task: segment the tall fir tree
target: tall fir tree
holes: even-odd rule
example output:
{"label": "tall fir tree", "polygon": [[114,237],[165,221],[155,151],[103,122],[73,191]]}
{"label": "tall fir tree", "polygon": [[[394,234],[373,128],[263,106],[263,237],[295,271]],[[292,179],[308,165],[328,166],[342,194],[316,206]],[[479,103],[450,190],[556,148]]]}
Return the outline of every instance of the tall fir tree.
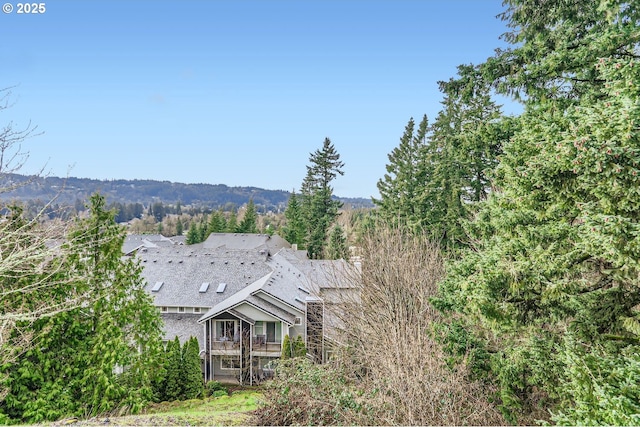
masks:
{"label": "tall fir tree", "polygon": [[290,196],[284,215],[285,215],[286,223],[283,232],[283,236],[285,240],[292,244],[297,244],[300,249],[304,249],[305,225],[302,208],[299,202],[300,197],[293,191]]}
{"label": "tall fir tree", "polygon": [[307,172],[301,188],[301,192],[303,199],[303,206],[307,228],[306,243],[308,256],[312,259],[323,258],[329,229],[339,214],[338,210],[343,204],[333,198],[333,189],[330,183],[339,175],[343,175],[344,164],[331,141],[326,137],[321,148],[310,154],[310,163],[307,167]]}
{"label": "tall fir tree", "polygon": [[347,260],[349,259],[349,250],[347,244],[347,239],[343,228],[339,224],[335,224],[331,231],[327,248],[327,258],[329,259],[336,260],[340,259]]}
{"label": "tall fir tree", "polygon": [[483,81],[476,68],[472,66],[458,66],[458,77],[439,84],[444,96],[441,110],[432,125],[428,144],[423,151],[425,168],[428,172],[422,174],[426,179],[415,204],[420,207],[422,218],[421,228],[427,231],[429,235],[445,249],[453,250],[466,246],[467,240],[462,223],[470,217],[476,203],[485,199],[490,190],[491,183],[490,178],[496,166],[504,144],[511,135],[511,119],[503,118],[499,108],[491,99],[489,86]]}
{"label": "tall fir tree", "polygon": [[516,46],[499,52],[479,69],[501,92],[522,95],[526,108],[496,170],[494,189],[466,229],[472,237],[471,248],[449,268],[437,305],[458,311],[491,346],[491,371],[500,385],[503,408],[513,423],[544,398],[557,423],[577,425],[629,425],[638,423],[638,388],[628,388],[627,378],[638,378],[637,358],[640,336],[638,276],[640,255],[637,242],[640,219],[636,197],[640,170],[639,143],[638,55],[640,6],[635,2],[539,2],[527,0],[510,0],[504,17],[513,31],[506,38]]}
{"label": "tall fir tree", "polygon": [[209,217],[208,232],[209,234],[214,233],[220,233],[225,232],[226,228],[226,222],[222,210],[212,211],[210,218]]}
{"label": "tall fir tree", "polygon": [[412,117],[407,124],[399,145],[388,156],[389,162],[386,167],[386,173],[383,178],[378,181],[377,186],[380,193],[380,199],[373,199],[374,203],[378,206],[380,215],[390,223],[403,225],[414,229],[420,225],[425,214],[421,206],[418,202],[421,190],[428,178],[428,167],[425,154],[427,146],[428,120],[424,114],[416,132],[414,119]]}

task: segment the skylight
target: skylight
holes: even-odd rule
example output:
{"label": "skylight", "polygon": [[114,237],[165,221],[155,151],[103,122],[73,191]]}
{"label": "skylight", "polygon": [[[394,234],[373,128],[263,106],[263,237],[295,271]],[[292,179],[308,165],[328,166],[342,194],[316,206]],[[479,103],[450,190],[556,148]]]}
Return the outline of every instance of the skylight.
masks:
{"label": "skylight", "polygon": [[216,291],[218,293],[223,293],[226,287],[226,283],[220,283]]}
{"label": "skylight", "polygon": [[208,290],[210,282],[203,282],[200,287],[199,290],[200,293],[204,293]]}
{"label": "skylight", "polygon": [[162,287],[164,282],[159,281],[158,283],[157,281],[152,289],[152,292],[158,292],[161,288]]}

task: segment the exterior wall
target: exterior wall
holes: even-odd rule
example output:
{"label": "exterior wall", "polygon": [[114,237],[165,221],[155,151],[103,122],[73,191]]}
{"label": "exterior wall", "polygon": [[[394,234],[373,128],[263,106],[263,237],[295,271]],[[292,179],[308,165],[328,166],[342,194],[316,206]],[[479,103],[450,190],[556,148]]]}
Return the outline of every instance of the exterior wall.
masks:
{"label": "exterior wall", "polygon": [[197,323],[197,322],[201,315],[197,314],[169,313],[162,313],[161,317],[164,323],[163,334],[163,340],[166,341],[174,340],[177,335],[182,346],[191,336],[195,336],[198,340],[200,345],[200,350],[204,349],[203,332],[202,325]]}
{"label": "exterior wall", "polygon": [[299,312],[298,316],[303,316],[304,312],[301,310],[295,309],[279,300],[264,292],[260,292],[259,297],[260,295],[260,298],[265,300],[280,308],[289,312],[295,311]]}
{"label": "exterior wall", "polygon": [[235,309],[246,316],[257,321],[278,321],[280,320],[262,311],[257,309],[254,307],[247,304],[242,304]]}

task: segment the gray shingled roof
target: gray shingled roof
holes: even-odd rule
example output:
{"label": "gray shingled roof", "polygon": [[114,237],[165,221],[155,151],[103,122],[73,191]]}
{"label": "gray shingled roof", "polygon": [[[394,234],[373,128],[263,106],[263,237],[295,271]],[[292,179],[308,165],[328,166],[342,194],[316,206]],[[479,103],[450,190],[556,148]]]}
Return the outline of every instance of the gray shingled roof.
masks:
{"label": "gray shingled roof", "polygon": [[[272,271],[265,263],[265,256],[255,251],[239,250],[207,250],[195,248],[191,246],[174,246],[169,248],[163,247],[144,249],[137,254],[143,268],[142,275],[146,282],[145,288],[153,298],[156,306],[178,306],[211,308]],[[205,293],[198,292],[204,282],[210,283],[209,288]],[[164,283],[158,292],[150,291],[158,281]],[[226,283],[226,289],[221,293],[215,292],[220,283]]]}
{"label": "gray shingled roof", "polygon": [[244,301],[254,292],[261,288],[271,275],[271,272],[268,273],[257,280],[234,293],[229,295],[223,300],[221,300],[206,313],[202,317],[199,321],[203,321],[238,305]]}
{"label": "gray shingled roof", "polygon": [[160,246],[171,246],[177,243],[171,238],[166,237],[159,234],[131,234],[126,236],[123,246],[123,253],[127,255],[142,248],[154,248]]}
{"label": "gray shingled roof", "polygon": [[272,254],[285,247],[292,247],[287,241],[276,235],[271,236],[267,234],[224,233],[211,233],[202,246],[207,249],[218,248],[253,250],[265,249]]}

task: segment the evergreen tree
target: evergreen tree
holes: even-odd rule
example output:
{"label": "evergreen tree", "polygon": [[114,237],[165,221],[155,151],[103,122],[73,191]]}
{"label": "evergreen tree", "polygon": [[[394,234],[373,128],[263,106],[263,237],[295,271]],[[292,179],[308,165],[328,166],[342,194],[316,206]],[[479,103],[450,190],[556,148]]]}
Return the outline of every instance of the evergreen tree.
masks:
{"label": "evergreen tree", "polygon": [[258,233],[257,224],[257,214],[255,205],[252,198],[250,198],[247,205],[244,216],[238,226],[238,233]]}
{"label": "evergreen tree", "polygon": [[291,358],[293,354],[292,347],[292,343],[290,338],[288,334],[286,334],[283,339],[282,348],[282,354],[281,358],[283,359],[287,359]]}
{"label": "evergreen tree", "polygon": [[186,244],[188,245],[198,243],[200,242],[200,233],[197,226],[196,221],[192,220],[189,227],[186,238]]}
{"label": "evergreen tree", "polygon": [[302,336],[298,335],[295,341],[291,345],[293,349],[293,353],[294,357],[305,357],[306,355],[306,347],[303,340]]}
{"label": "evergreen tree", "polygon": [[293,191],[289,199],[287,207],[284,214],[286,220],[286,224],[283,231],[283,236],[285,240],[292,244],[297,244],[301,250],[304,248],[305,227],[303,212],[298,200],[299,196]]}
{"label": "evergreen tree", "polygon": [[475,67],[467,66],[459,66],[457,79],[451,79],[447,82],[440,82],[440,88],[444,95],[443,106],[432,126],[428,145],[424,146],[423,176],[425,181],[414,203],[422,220],[420,225],[435,240],[441,243],[442,247],[449,250],[463,247],[467,240],[462,223],[469,218],[476,203],[485,199],[490,190],[491,183],[489,179],[498,162],[498,158],[501,153],[503,144],[511,134],[511,119],[502,119],[499,107],[490,99],[489,86],[482,81]]}
{"label": "evergreen tree", "polygon": [[226,224],[224,216],[221,210],[212,212],[210,217],[208,227],[208,234],[215,233],[220,233],[225,232],[226,228]]}
{"label": "evergreen tree", "polygon": [[491,369],[500,385],[503,408],[513,422],[544,394],[557,422],[576,425],[637,424],[638,396],[626,386],[628,377],[637,377],[637,357],[640,331],[637,305],[640,301],[637,232],[640,228],[640,215],[636,198],[638,185],[640,101],[636,86],[640,78],[637,65],[639,4],[619,1],[556,2],[545,3],[523,0],[510,0],[505,15],[513,32],[507,37],[518,47],[500,52],[479,68],[487,76],[494,79],[499,91],[525,95],[525,110],[495,172],[494,189],[467,228],[473,246],[449,268],[437,305],[463,313],[465,320],[490,341],[492,348]]}
{"label": "evergreen tree", "polygon": [[183,235],[184,227],[182,220],[179,216],[177,219],[176,226],[176,234],[177,236],[181,236]]}
{"label": "evergreen tree", "polygon": [[235,209],[230,212],[229,217],[227,220],[226,227],[226,232],[231,233],[236,233],[238,229],[237,216]]}
{"label": "evergreen tree", "polygon": [[421,121],[416,133],[413,117],[409,120],[399,144],[388,156],[389,162],[386,167],[387,174],[376,184],[380,192],[380,199],[372,199],[379,208],[380,215],[391,223],[406,225],[413,229],[422,222],[425,213],[418,202],[421,191],[428,177],[426,158],[428,123],[426,114]]}
{"label": "evergreen tree", "polygon": [[204,386],[201,365],[201,360],[199,355],[200,349],[197,338],[192,337],[183,345],[183,358],[182,377],[184,382],[183,385],[183,395],[185,399],[193,399],[201,397],[204,393]]}
{"label": "evergreen tree", "polygon": [[198,236],[198,240],[199,242],[203,242],[208,236],[209,235],[208,230],[208,221],[206,213],[201,219],[198,226],[197,230]]}
{"label": "evergreen tree", "polygon": [[8,395],[0,405],[1,412],[21,421],[38,422],[70,415],[93,415],[125,406],[136,412],[152,397],[152,382],[159,373],[161,319],[144,287],[140,266],[132,259],[123,259],[121,253],[126,231],[114,222],[114,213],[106,210],[103,196],[95,195],[91,199],[89,217],[77,221],[64,246],[71,254],[57,274],[68,276],[68,272],[78,272],[81,279],[73,279],[67,282],[67,290],[59,289],[53,299],[62,302],[88,291],[93,297],[77,308],[38,320],[34,325],[31,332],[35,338],[34,347],[14,364],[2,368],[8,376]]}
{"label": "evergreen tree", "polygon": [[334,200],[331,183],[337,176],[345,174],[342,169],[344,165],[330,140],[326,137],[322,147],[311,154],[309,159],[310,163],[307,167],[307,174],[301,188],[305,218],[307,225],[306,245],[309,258],[316,259],[323,257],[329,230],[339,213],[338,209],[342,206],[341,202]]}
{"label": "evergreen tree", "polygon": [[165,389],[164,394],[165,398],[169,401],[180,400],[183,396],[184,392],[183,383],[183,363],[181,345],[177,335],[174,340],[168,342],[166,352],[167,361]]}
{"label": "evergreen tree", "polygon": [[337,223],[333,228],[330,235],[327,250],[327,255],[328,259],[336,260],[340,259],[349,260],[349,252],[347,244],[347,239],[344,232],[343,228]]}

